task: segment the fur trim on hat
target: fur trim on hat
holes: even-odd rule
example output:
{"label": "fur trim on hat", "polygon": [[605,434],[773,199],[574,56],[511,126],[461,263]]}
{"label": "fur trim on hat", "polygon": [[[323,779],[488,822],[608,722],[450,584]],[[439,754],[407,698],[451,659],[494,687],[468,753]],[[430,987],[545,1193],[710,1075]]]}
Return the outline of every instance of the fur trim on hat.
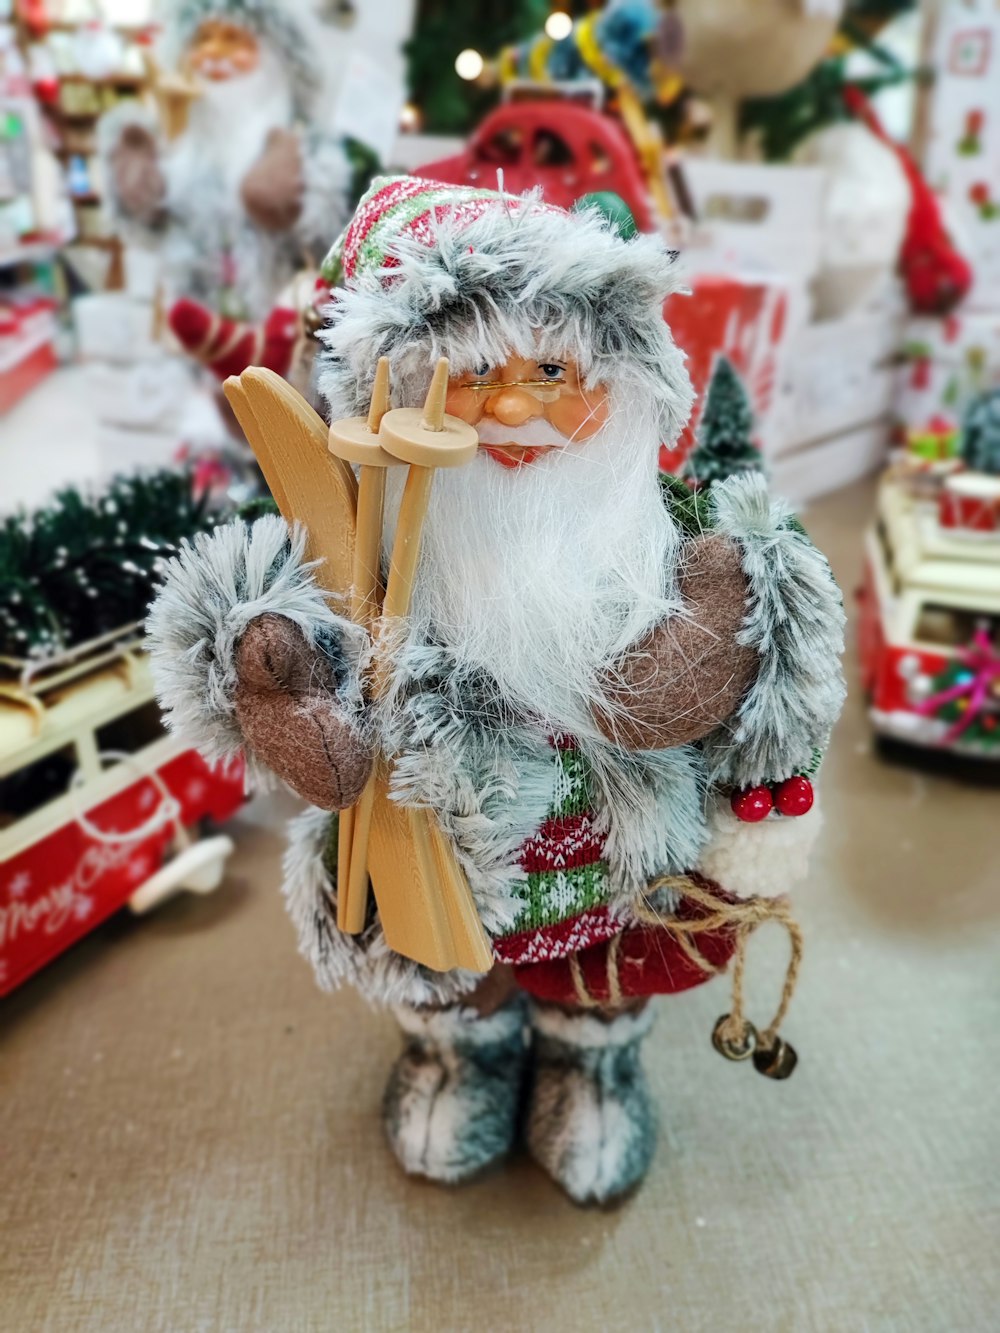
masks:
{"label": "fur trim on hat", "polygon": [[164,0],[162,19],[164,26],[164,60],[171,67],[178,65],[186,48],[203,22],[214,19],[230,21],[252,32],[276,52],[287,72],[295,103],[296,116],[306,120],[322,83],[320,72],[304,22],[305,15],[293,15],[288,0]]}
{"label": "fur trim on hat", "polygon": [[845,617],[842,598],[825,557],[814,547],[793,517],[786,502],[771,500],[763,476],[745,473],[713,484],[710,494],[714,528],[740,543],[749,588],[748,610],[738,642],[756,649],[761,658],[759,673],[733,721],[705,738],[703,748],[712,782],[740,787],[781,779],[810,767],[817,751],[825,748],[847,692],[839,657],[843,654]]}
{"label": "fur trim on hat", "polygon": [[642,235],[625,242],[596,209],[572,213],[524,205],[507,209],[500,194],[496,205],[471,222],[436,211],[432,245],[408,236],[386,246],[394,266],[358,274],[336,293],[327,313],[329,324],[320,336],[327,350],[320,354],[317,384],[334,417],[354,415],[367,408],[376,362],[382,354],[391,357],[396,404],[418,402],[439,356],[448,356],[453,373],[465,373],[484,363],[500,365],[514,353],[523,356],[574,357],[589,385],[615,385],[624,399],[638,392],[655,402],[663,440],[673,441],[689,416],[693,394],[681,355],[661,315],[664,298],[680,287],[673,256],[655,236]]}

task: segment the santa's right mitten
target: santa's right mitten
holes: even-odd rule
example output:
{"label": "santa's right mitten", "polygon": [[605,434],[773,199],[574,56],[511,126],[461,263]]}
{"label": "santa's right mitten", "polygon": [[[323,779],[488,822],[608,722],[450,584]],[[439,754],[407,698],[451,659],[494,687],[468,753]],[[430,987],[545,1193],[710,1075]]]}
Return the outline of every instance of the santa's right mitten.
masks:
{"label": "santa's right mitten", "polygon": [[325,810],[341,810],[356,804],[371,772],[374,753],[356,717],[349,714],[338,696],[333,671],[324,653],[308,644],[301,630],[289,619],[278,614],[264,614],[251,621],[241,637],[236,650],[237,685],[234,702],[238,723],[252,755],[283,779],[297,793],[312,804]]}

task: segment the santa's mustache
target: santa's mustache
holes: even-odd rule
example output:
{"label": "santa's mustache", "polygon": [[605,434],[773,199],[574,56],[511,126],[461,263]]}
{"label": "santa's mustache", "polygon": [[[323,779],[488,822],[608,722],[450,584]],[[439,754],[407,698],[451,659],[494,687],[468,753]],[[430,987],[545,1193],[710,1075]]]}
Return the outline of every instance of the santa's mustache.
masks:
{"label": "santa's mustache", "polygon": [[480,441],[483,445],[498,446],[512,444],[529,448],[552,447],[561,447],[571,442],[569,438],[557,430],[544,418],[537,417],[517,426],[507,426],[493,418],[483,419],[476,427]]}
{"label": "santa's mustache", "polygon": [[244,72],[243,66],[228,58],[201,58],[197,63],[196,67],[199,73],[209,79],[221,81],[227,80]]}

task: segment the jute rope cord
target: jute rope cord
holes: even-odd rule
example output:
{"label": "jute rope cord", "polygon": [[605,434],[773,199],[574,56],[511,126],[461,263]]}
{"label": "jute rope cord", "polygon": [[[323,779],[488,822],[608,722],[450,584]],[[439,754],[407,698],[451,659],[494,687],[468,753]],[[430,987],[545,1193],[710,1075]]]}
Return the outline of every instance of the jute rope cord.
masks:
{"label": "jute rope cord", "polygon": [[[689,876],[664,876],[653,881],[633,905],[632,912],[636,920],[666,931],[674,938],[690,962],[708,974],[717,974],[725,970],[704,957],[697,944],[697,937],[711,932],[726,931],[735,935],[732,982],[732,1002],[730,1012],[720,1026],[719,1036],[737,1043],[742,1040],[746,1030],[744,988],[747,943],[752,933],[766,921],[775,921],[785,928],[789,937],[790,953],[779,1003],[771,1023],[758,1034],[756,1045],[765,1051],[773,1047],[792,1000],[800,970],[803,948],[802,930],[792,916],[787,898],[756,897],[732,902],[724,901]],[[575,954],[568,959],[578,1002],[584,1007],[621,1004],[623,999],[620,977],[621,935],[612,940],[608,953],[607,968],[608,999],[599,1001],[587,989],[578,958]],[[705,915],[694,920],[681,920],[665,915],[650,903],[649,895],[663,889],[674,891],[705,911]]]}

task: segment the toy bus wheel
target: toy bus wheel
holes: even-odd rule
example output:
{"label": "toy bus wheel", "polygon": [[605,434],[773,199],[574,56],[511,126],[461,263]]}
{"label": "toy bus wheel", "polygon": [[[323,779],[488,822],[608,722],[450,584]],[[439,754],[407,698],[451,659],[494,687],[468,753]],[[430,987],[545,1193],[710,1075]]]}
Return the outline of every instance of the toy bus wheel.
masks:
{"label": "toy bus wheel", "polygon": [[145,882],[128,901],[129,909],[136,914],[144,914],[183,890],[205,894],[217,888],[222,880],[226,862],[234,849],[234,843],[227,835],[202,839],[181,851]]}

